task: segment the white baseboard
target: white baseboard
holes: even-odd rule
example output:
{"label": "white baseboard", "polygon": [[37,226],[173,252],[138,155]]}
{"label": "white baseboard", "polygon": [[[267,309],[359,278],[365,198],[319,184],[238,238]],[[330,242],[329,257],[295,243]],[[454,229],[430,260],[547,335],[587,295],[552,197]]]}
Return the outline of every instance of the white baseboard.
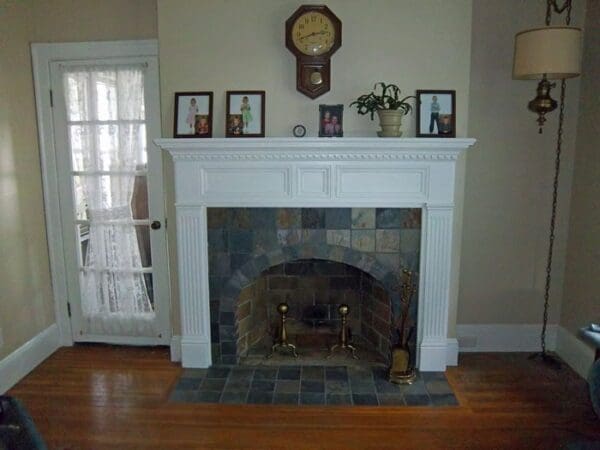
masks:
{"label": "white baseboard", "polygon": [[589,371],[594,361],[595,351],[588,345],[576,336],[563,327],[558,328],[556,351],[559,357],[581,376],[587,379]]}
{"label": "white baseboard", "polygon": [[[464,324],[462,325],[457,325],[457,336],[460,352],[534,352],[540,350],[540,341],[541,325],[537,324],[488,324],[482,325]],[[558,325],[548,325],[546,335],[546,345],[549,350],[554,350],[556,347]]]}
{"label": "white baseboard", "polygon": [[457,366],[458,362],[459,344],[457,339],[453,338],[447,338],[446,365],[449,366]]}
{"label": "white baseboard", "polygon": [[173,335],[171,339],[170,348],[170,358],[172,362],[180,362],[181,360],[181,336],[179,335]]}
{"label": "white baseboard", "polygon": [[0,394],[6,392],[60,347],[60,339],[58,326],[53,324],[0,361]]}

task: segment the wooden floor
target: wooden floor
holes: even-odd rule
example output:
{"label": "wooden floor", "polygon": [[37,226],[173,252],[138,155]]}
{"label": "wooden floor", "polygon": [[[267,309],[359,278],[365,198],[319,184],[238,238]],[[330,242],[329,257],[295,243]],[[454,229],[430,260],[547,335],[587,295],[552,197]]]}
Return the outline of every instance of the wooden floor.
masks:
{"label": "wooden floor", "polygon": [[447,375],[461,406],[445,408],[410,407],[279,407],[255,405],[232,406],[167,403],[167,396],[182,369],[170,362],[167,349],[148,349],[101,346],[62,348],[8,393],[22,400],[50,448],[69,449],[117,449],[243,448],[264,449],[321,448],[344,449],[529,448],[554,449],[573,441],[600,439],[600,421],[594,416],[584,381],[568,369],[556,372],[530,360],[523,354],[462,354],[459,367],[448,369]]}

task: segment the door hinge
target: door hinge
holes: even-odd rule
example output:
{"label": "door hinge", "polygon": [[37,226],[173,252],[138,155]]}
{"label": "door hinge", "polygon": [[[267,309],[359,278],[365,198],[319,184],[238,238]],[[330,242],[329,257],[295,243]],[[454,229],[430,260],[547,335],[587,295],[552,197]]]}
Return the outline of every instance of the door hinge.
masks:
{"label": "door hinge", "polygon": [[69,302],[67,302],[67,308],[68,316],[71,317],[71,306]]}
{"label": "door hinge", "polygon": [[167,227],[167,217],[166,219],[165,217],[164,222],[165,230]]}
{"label": "door hinge", "polygon": [[51,107],[55,106],[53,104],[53,91],[51,90],[49,91],[50,95],[50,105]]}

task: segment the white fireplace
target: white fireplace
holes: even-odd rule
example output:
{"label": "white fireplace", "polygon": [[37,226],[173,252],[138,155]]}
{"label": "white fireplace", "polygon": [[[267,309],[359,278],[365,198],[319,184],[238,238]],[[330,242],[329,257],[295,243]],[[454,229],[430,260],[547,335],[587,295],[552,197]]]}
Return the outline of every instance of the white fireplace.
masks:
{"label": "white fireplace", "polygon": [[176,198],[178,263],[181,319],[181,357],[183,367],[198,368],[211,366],[210,298],[208,280],[207,207],[283,207],[306,208],[310,207],[421,208],[422,214],[417,341],[417,366],[422,371],[444,371],[446,366],[457,364],[458,346],[456,340],[448,337],[448,314],[456,175],[455,168],[459,154],[475,143],[475,139],[307,138],[297,139],[283,138],[232,139],[158,139],[156,144],[170,153],[174,161]]}

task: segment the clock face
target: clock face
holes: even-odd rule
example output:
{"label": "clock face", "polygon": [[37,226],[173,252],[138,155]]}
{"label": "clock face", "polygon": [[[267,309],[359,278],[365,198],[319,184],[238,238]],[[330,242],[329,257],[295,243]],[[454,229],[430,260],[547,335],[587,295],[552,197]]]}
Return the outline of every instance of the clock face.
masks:
{"label": "clock face", "polygon": [[300,16],[295,22],[292,28],[292,40],[297,49],[304,54],[311,56],[316,56],[321,55],[329,51],[335,43],[335,29],[330,19],[325,15],[319,12],[311,11]]}

